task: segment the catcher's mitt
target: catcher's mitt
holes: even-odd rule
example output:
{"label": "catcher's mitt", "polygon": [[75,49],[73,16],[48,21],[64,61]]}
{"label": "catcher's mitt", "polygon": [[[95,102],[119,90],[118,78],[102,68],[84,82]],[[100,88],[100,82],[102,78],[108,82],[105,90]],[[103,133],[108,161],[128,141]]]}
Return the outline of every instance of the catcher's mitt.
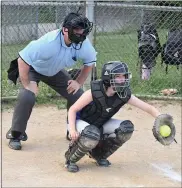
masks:
{"label": "catcher's mitt", "polygon": [[[174,125],[172,121],[173,121],[173,120],[172,116],[171,116],[167,114],[162,114],[158,116],[155,120],[154,125],[152,131],[154,136],[161,144],[166,145],[170,145],[174,140],[175,142],[175,136],[176,130]],[[171,133],[167,137],[163,137],[160,133],[160,126],[162,126],[163,125],[168,125],[170,128],[171,129]]]}

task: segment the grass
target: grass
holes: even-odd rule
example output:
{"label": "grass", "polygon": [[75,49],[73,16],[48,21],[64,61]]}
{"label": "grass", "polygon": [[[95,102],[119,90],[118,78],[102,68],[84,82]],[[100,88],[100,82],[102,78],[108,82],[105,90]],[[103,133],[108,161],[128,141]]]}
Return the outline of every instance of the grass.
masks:
{"label": "grass", "polygon": [[[149,81],[141,81],[139,74],[139,67],[137,67],[138,57],[138,51],[137,32],[126,34],[121,33],[110,33],[100,34],[96,36],[96,40],[95,47],[98,54],[97,69],[98,67],[98,75],[100,75],[102,66],[105,62],[113,60],[118,60],[123,61],[127,63],[132,74],[131,86],[133,93],[137,94],[152,95],[160,95],[160,90],[168,88],[175,88],[180,92],[175,96],[181,96],[182,92],[181,83],[181,69],[177,70],[176,66],[169,66],[168,74],[166,74],[165,69],[165,65],[161,67],[161,59],[159,54],[157,59],[157,63],[154,69],[152,76]],[[7,76],[7,70],[9,66],[10,61],[17,57],[19,51],[25,47],[28,43],[23,43],[25,44],[2,45],[2,96],[12,96],[17,95],[18,91],[19,85],[15,86],[8,83]],[[44,103],[53,102],[52,99],[56,96],[56,92],[55,92],[45,84],[41,83],[40,86],[40,91],[37,100],[38,103]],[[161,45],[165,43],[166,39],[166,30],[158,30]],[[61,102],[58,98],[55,103],[61,108],[65,107],[65,102]]]}
{"label": "grass", "polygon": [[[110,35],[106,34],[107,35],[102,35],[96,36],[96,49],[99,53],[98,54],[98,61],[97,66],[99,70],[99,74],[100,76],[102,64],[108,61],[113,60],[118,60],[123,61],[127,63],[132,74],[131,87],[133,92],[138,94],[151,95],[158,95],[162,89],[171,88],[175,88],[180,92],[175,96],[181,96],[182,92],[181,83],[181,69],[177,70],[177,66],[169,66],[167,75],[165,71],[166,65],[161,66],[161,60],[160,53],[157,59],[157,63],[153,71],[153,73],[149,81],[143,81],[140,79],[139,68],[137,65],[138,61],[138,48],[137,35],[136,33],[126,34],[115,34]],[[161,46],[166,42],[166,30],[159,30],[158,32],[160,40]]]}

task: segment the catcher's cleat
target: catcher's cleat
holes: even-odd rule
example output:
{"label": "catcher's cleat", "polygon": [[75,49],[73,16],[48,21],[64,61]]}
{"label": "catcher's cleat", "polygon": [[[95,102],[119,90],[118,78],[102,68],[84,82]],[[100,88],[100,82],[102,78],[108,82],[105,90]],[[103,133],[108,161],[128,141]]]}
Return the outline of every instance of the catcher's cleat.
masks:
{"label": "catcher's cleat", "polygon": [[69,161],[68,160],[65,164],[65,169],[66,167],[67,171],[71,172],[75,172],[74,173],[79,171],[79,168],[76,164]]}
{"label": "catcher's cleat", "polygon": [[90,151],[88,154],[90,158],[94,159],[95,160],[97,165],[100,166],[107,167],[111,165],[112,164],[108,161],[110,160],[104,159],[98,159],[94,157],[93,156]]}
{"label": "catcher's cleat", "polygon": [[9,144],[8,146],[10,146],[8,147],[14,150],[21,150],[22,146],[21,147],[21,143],[19,139],[10,139]]}
{"label": "catcher's cleat", "polygon": [[98,166],[102,166],[107,167],[111,165],[111,163],[106,159],[100,159],[96,161],[96,163]]}
{"label": "catcher's cleat", "polygon": [[[24,141],[25,141],[29,138],[28,137],[26,133],[25,131],[24,133],[22,133],[18,139]],[[11,133],[11,127],[8,132],[6,134],[6,138],[9,139],[13,139],[13,137]]]}

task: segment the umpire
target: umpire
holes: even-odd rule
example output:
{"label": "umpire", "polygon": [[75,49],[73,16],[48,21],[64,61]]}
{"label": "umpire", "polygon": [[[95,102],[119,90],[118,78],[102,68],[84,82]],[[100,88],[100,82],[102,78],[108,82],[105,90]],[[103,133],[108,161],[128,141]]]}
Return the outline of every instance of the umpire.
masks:
{"label": "umpire", "polygon": [[[7,139],[10,139],[9,144],[10,149],[21,150],[21,140],[27,140],[26,129],[28,120],[30,117],[33,107],[35,103],[35,99],[38,93],[38,83],[41,81],[48,85],[66,99],[71,106],[83,93],[81,88],[89,74],[92,68],[92,66],[96,61],[96,51],[86,36],[89,34],[94,24],[81,14],[75,13],[70,13],[65,18],[61,29],[58,29],[47,33],[40,38],[29,43],[23,50],[19,52],[19,57],[17,61],[19,77],[23,87],[20,91],[18,96],[18,100],[14,110],[11,129],[6,134]],[[82,60],[83,64],[80,74],[76,80],[71,80],[71,78],[65,69],[67,67],[72,67],[78,60]]]}

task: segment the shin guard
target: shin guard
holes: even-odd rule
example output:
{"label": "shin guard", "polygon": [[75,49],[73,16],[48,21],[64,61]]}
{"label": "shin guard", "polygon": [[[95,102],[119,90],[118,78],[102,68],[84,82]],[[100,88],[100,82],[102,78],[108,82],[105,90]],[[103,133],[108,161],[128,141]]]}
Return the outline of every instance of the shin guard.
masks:
{"label": "shin guard", "polygon": [[82,132],[80,137],[77,142],[75,142],[73,143],[65,154],[66,160],[71,162],[74,163],[75,163],[81,159],[86,153],[94,148],[98,143],[100,139],[100,132],[98,128],[92,125],[90,125],[86,127],[85,128]]}
{"label": "shin guard", "polygon": [[116,137],[109,137],[101,141],[90,153],[91,156],[97,160],[102,159],[106,159],[111,155],[120,147],[127,141],[130,139],[134,130],[134,127],[131,121],[127,120],[122,122],[121,121],[120,127],[115,130],[115,133]]}
{"label": "shin guard", "polygon": [[23,133],[25,132],[28,120],[31,114],[33,106],[34,106],[35,102],[35,94],[29,90],[25,89],[21,89],[21,90],[18,96],[18,101],[14,110],[14,112],[13,117],[11,130],[13,131],[17,131]]}

